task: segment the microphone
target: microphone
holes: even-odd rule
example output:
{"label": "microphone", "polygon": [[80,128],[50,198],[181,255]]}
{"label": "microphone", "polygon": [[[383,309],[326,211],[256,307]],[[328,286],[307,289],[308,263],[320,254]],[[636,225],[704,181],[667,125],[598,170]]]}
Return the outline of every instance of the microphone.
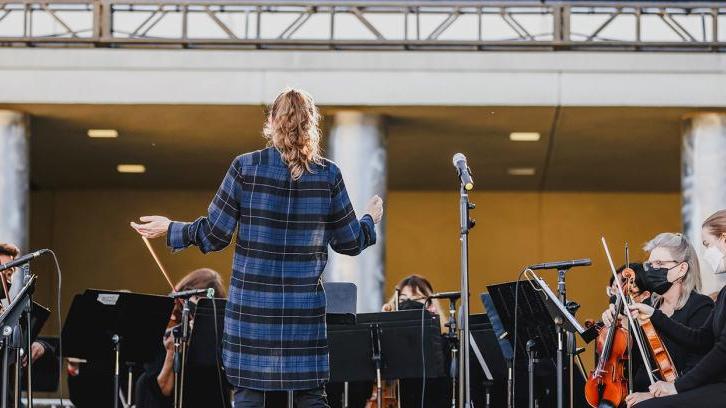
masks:
{"label": "microphone", "polygon": [[584,259],[580,259],[564,261],[544,263],[537,264],[528,266],[528,269],[534,270],[547,269],[559,269],[557,270],[568,269],[573,267],[584,266],[590,266],[592,262],[588,257]]}
{"label": "microphone", "polygon": [[435,293],[427,297],[429,299],[442,299],[442,298],[446,299],[453,300],[459,299],[461,295],[460,292],[438,292],[440,293]]}
{"label": "microphone", "polygon": [[467,164],[467,160],[465,156],[461,153],[456,153],[452,159],[453,166],[457,169],[457,173],[463,186],[466,191],[472,190],[474,186],[474,182],[471,176],[471,172]]}
{"label": "microphone", "polygon": [[0,271],[2,271],[13,268],[20,265],[27,263],[45,253],[50,252],[48,249],[42,249],[22,256],[4,264],[0,264]]}
{"label": "microphone", "polygon": [[195,289],[177,292],[173,292],[169,294],[169,297],[176,299],[177,298],[188,298],[194,296],[201,296],[209,298],[213,298],[215,292],[213,288],[209,288],[207,289]]}

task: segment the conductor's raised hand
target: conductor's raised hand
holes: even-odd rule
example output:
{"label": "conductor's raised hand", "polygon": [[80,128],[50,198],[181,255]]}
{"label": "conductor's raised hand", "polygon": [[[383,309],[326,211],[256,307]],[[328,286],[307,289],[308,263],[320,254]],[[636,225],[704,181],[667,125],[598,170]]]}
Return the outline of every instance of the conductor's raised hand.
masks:
{"label": "conductor's raised hand", "polygon": [[145,238],[151,239],[163,236],[167,233],[171,220],[166,217],[160,216],[144,216],[140,218],[141,223],[130,222],[132,228]]}
{"label": "conductor's raised hand", "polygon": [[380,222],[382,218],[383,212],[383,201],[381,197],[375,194],[369,201],[366,209],[366,213],[372,217],[374,223],[376,224]]}
{"label": "conductor's raised hand", "polygon": [[655,310],[653,307],[640,303],[635,303],[628,306],[630,312],[633,317],[643,321],[647,320],[651,318]]}

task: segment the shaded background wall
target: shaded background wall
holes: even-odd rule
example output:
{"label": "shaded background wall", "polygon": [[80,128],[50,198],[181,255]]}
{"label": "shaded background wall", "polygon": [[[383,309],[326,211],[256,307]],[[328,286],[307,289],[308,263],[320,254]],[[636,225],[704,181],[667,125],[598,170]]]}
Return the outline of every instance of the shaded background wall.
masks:
{"label": "shaded background wall", "polygon": [[[606,235],[617,264],[623,261],[623,243],[627,240],[631,247],[631,259],[643,258],[642,244],[660,231],[680,231],[680,193],[530,193],[478,192],[471,195],[478,208],[472,213],[478,222],[470,237],[470,262],[472,295],[477,295],[488,284],[514,280],[522,266],[538,262],[589,257],[593,258],[593,267],[573,269],[568,276],[568,295],[582,305],[578,319],[597,318],[606,305],[604,289],[609,273],[599,237]],[[192,220],[205,212],[214,191],[82,190],[41,191],[31,194],[31,248],[52,248],[57,252],[63,271],[63,315],[64,319],[73,295],[89,288],[126,289],[136,292],[166,294],[169,288],[138,235],[127,224],[140,215],[161,214],[180,220]],[[386,203],[387,225],[385,294],[389,297],[397,281],[406,275],[416,273],[428,277],[437,291],[458,290],[458,192],[410,192],[390,191]],[[210,267],[220,272],[228,284],[233,250],[231,246],[222,252],[203,255],[194,247],[175,255],[166,250],[164,241],[158,239],[152,242],[174,281],[195,268]],[[40,259],[33,268],[40,276],[36,300],[54,308],[56,279],[48,259]],[[44,329],[46,333],[57,333],[57,322],[54,316]],[[481,312],[483,308],[476,297],[472,297],[472,311]],[[543,271],[542,275],[552,284],[554,273]]]}

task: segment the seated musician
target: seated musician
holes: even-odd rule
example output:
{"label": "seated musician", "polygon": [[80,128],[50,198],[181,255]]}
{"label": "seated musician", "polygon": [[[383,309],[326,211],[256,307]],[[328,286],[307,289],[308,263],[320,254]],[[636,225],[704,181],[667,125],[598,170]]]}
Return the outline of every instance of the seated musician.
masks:
{"label": "seated musician", "polygon": [[[643,264],[647,289],[653,293],[649,301],[665,315],[689,327],[700,327],[713,308],[713,301],[707,296],[700,294],[701,278],[697,254],[694,248],[682,234],[668,233],[660,233],[645,245],[644,250],[649,252],[648,262]],[[667,348],[679,375],[683,375],[696,365],[703,356],[703,351],[685,347],[667,333],[661,333],[661,339]],[[647,391],[649,381],[646,370],[638,363],[634,368],[634,380],[633,389],[637,391],[625,398],[629,407],[652,397]],[[613,321],[614,306],[612,305],[602,314],[604,325],[610,325]],[[632,354],[638,353],[636,345]]]}
{"label": "seated musician", "polygon": [[[55,359],[55,349],[50,343],[40,340],[36,340],[31,345],[31,356],[33,363],[42,358]],[[0,276],[0,282],[2,285],[0,296],[2,299],[2,306],[0,306],[0,310],[8,304],[8,296],[12,283],[12,277],[18,268],[4,270]],[[14,260],[20,253],[19,248],[11,243],[0,243],[0,265]]]}
{"label": "seated musician", "polygon": [[[632,314],[640,319],[650,319],[657,330],[677,342],[680,347],[707,353],[697,364],[673,383],[660,381],[649,387],[650,393],[655,397],[638,404],[636,408],[701,407],[710,407],[723,406],[726,400],[726,317],[726,288],[722,288],[718,295],[715,307],[702,325],[693,327],[682,323],[662,311],[643,304],[631,305]],[[717,269],[726,255],[726,211],[722,210],[709,217],[702,225],[702,240],[707,252],[706,259]],[[720,253],[716,253],[711,248],[715,248]]]}
{"label": "seated musician", "polygon": [[[426,278],[414,274],[404,278],[396,285],[396,289],[387,303],[382,306],[382,312],[396,311],[396,301],[398,310],[420,310],[425,306],[428,311],[439,316],[442,333],[446,330],[447,317],[444,313],[438,299],[426,299],[435,293],[431,284]],[[426,384],[424,404],[421,404],[421,394],[422,388],[421,379],[400,380],[400,407],[409,408],[429,407],[434,408],[448,406],[450,397],[450,381],[447,377],[439,379],[427,379]],[[368,406],[375,406],[375,387]],[[412,359],[420,359],[420,355],[411,356]]]}
{"label": "seated musician", "polygon": [[[137,408],[152,408],[171,407],[173,402],[175,374],[173,370],[174,350],[174,339],[170,328],[162,341],[158,358],[145,366],[145,372],[137,379],[135,400]],[[214,407],[226,406],[220,394],[219,377],[214,372],[201,375],[195,375],[197,370],[188,365],[185,380],[185,388],[191,392],[184,392],[184,406],[199,407],[205,406]],[[216,298],[226,298],[226,291],[220,275],[212,269],[202,268],[189,273],[175,285],[175,290],[179,291],[214,288]],[[181,323],[181,311],[177,303],[170,319],[170,325],[176,326]],[[193,298],[189,299],[195,303],[199,299]]]}
{"label": "seated musician", "polygon": [[[439,316],[442,332],[446,329],[445,324],[447,319],[439,303],[438,299],[431,299],[427,301],[427,297],[434,294],[432,286],[426,278],[414,274],[402,279],[396,286],[397,292],[394,292],[388,302],[382,306],[382,311],[387,312],[396,310],[396,300],[398,303],[398,310],[402,310],[421,309],[425,303],[428,311]],[[398,293],[398,299],[395,298]]]}

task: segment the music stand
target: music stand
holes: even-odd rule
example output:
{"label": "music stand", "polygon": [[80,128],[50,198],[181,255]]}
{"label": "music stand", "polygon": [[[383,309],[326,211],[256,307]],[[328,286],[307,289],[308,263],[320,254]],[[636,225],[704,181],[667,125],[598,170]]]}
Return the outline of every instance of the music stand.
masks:
{"label": "music stand", "polygon": [[543,300],[546,308],[552,320],[556,322],[559,320],[563,323],[560,323],[567,331],[579,334],[585,341],[589,341],[582,335],[588,331],[575,319],[575,318],[562,303],[557,295],[553,293],[545,281],[532,272],[532,278],[528,281],[533,284],[533,288],[539,293]]}
{"label": "music stand", "polygon": [[[209,375],[213,372],[217,379],[217,386],[214,390],[221,390],[220,395],[223,406],[230,406],[227,395],[230,387],[223,373],[221,359],[221,343],[224,327],[224,314],[227,300],[218,298],[213,299],[205,298],[199,298],[194,315],[194,324],[191,332],[187,354],[187,360],[186,381],[193,384],[193,377],[199,375]],[[216,406],[212,400],[210,398],[210,406]],[[191,391],[191,388],[186,388]]]}
{"label": "music stand", "polygon": [[75,296],[62,329],[62,337],[65,357],[74,357],[89,360],[107,360],[113,357],[114,365],[114,408],[118,408],[120,368],[121,362],[143,363],[153,359],[163,336],[173,308],[173,299],[162,296],[103,290],[89,289],[83,293]]}
{"label": "music stand", "polygon": [[[500,341],[507,345],[501,349],[511,366],[508,375],[508,406],[523,405],[515,399],[514,390],[518,382],[518,374],[514,369],[517,363],[529,363],[532,367],[528,380],[530,388],[534,388],[534,363],[554,360],[557,347],[557,333],[550,314],[542,298],[531,284],[525,281],[519,283],[518,301],[514,302],[517,291],[517,282],[509,282],[487,286],[488,296],[481,296],[493,327]],[[537,346],[537,361],[529,361],[533,355],[527,352],[532,350],[526,346],[529,341],[534,341]],[[515,315],[517,315],[517,332],[515,337]],[[530,394],[530,405],[534,396]]]}
{"label": "music stand", "polygon": [[[328,330],[328,341],[330,353],[331,382],[358,381],[372,381],[377,377],[375,364],[372,359],[374,346],[371,333],[380,332],[381,379],[397,379],[422,378],[424,366],[418,357],[411,361],[410,355],[420,356],[422,342],[424,354],[426,378],[438,378],[446,375],[438,317],[427,311],[410,310],[406,311],[358,314],[356,325],[329,325]],[[423,316],[424,335],[422,340],[422,314]]]}

